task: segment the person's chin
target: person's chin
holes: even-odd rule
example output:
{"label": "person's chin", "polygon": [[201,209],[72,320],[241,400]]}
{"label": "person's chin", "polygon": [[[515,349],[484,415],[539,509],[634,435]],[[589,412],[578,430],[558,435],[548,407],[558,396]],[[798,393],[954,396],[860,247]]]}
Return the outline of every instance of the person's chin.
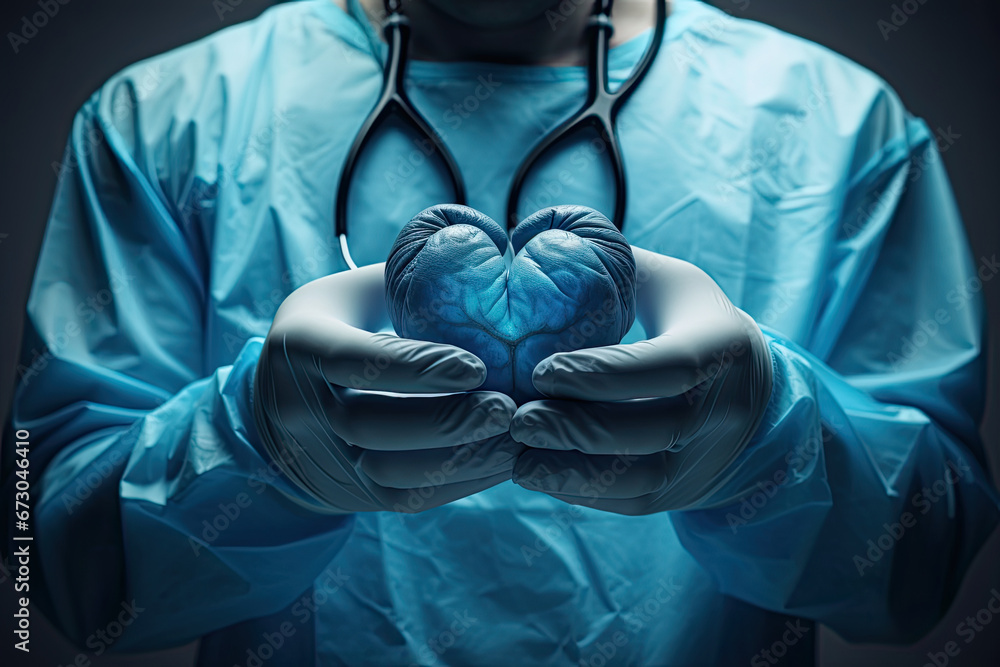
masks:
{"label": "person's chin", "polygon": [[498,29],[510,28],[525,24],[537,18],[553,5],[553,0],[425,0],[434,8],[461,23],[479,28]]}

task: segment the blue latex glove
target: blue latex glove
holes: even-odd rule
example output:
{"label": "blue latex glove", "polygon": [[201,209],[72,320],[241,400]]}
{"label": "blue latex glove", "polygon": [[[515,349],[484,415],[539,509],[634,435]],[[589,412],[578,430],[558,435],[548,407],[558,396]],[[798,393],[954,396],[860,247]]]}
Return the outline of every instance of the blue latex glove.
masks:
{"label": "blue latex glove", "polygon": [[393,510],[407,512],[429,509],[475,493],[509,479],[518,447],[506,434],[515,405],[509,397],[499,392],[471,392],[486,379],[486,367],[472,354],[451,346],[411,340],[376,332],[388,323],[384,305],[383,264],[377,264],[315,280],[290,294],[278,310],[258,362],[253,403],[255,418],[263,446],[290,479],[333,512]]}
{"label": "blue latex glove", "polygon": [[541,361],[534,370],[532,382],[547,398],[522,405],[511,423],[511,436],[529,447],[516,463],[513,480],[524,488],[540,491],[567,502],[624,514],[635,515],[693,507],[724,482],[727,468],[745,448],[760,422],[771,393],[772,365],[765,338],[752,318],[734,306],[708,274],[689,263],[635,248],[638,316],[650,337],[646,341],[555,354]]}

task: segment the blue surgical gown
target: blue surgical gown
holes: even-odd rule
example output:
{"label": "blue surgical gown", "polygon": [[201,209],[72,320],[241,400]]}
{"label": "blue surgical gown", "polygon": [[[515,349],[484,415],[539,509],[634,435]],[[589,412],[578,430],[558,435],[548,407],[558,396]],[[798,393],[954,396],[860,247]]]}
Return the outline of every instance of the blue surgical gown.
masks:
{"label": "blue surgical gown", "polygon": [[[39,578],[32,597],[67,635],[92,649],[105,645],[95,634],[131,605],[138,609],[112,651],[171,647],[199,637],[205,665],[627,665],[812,664],[817,621],[852,641],[905,642],[917,639],[942,616],[973,556],[998,522],[998,500],[984,471],[977,424],[984,408],[981,279],[998,271],[994,258],[972,258],[939,153],[951,136],[911,116],[883,80],[834,53],[761,24],[735,19],[694,0],[676,0],[659,58],[619,119],[629,185],[625,233],[632,244],[692,262],[706,271],[766,331],[776,376],[764,422],[715,495],[686,510],[632,518],[571,506],[508,483],[420,514],[371,513],[341,517],[318,514],[266,458],[253,427],[250,387],[261,343],[279,303],[298,286],[346,267],[333,232],[334,193],[344,155],[377,95],[382,80],[379,47],[361,21],[326,0],[280,4],[252,21],[126,68],[91,97],[75,117],[32,289],[12,425],[30,431]],[[465,174],[469,204],[499,220],[513,170],[531,144],[579,105],[586,85],[583,68],[412,62],[407,83],[415,104],[443,135]],[[418,210],[452,197],[447,180],[425,145],[390,125],[365,154],[352,190],[349,239],[358,263],[383,262],[399,228]],[[608,208],[612,198],[602,143],[586,135],[554,152],[529,178],[521,213],[561,202]],[[650,39],[648,32],[612,50],[612,80],[622,82]]]}

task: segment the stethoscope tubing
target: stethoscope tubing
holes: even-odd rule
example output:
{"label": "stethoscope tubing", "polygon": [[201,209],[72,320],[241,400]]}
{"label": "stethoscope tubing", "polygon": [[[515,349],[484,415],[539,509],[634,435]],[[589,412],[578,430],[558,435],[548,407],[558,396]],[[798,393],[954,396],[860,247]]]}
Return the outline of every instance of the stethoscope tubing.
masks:
{"label": "stethoscope tubing", "polygon": [[[627,182],[622,152],[617,131],[617,117],[622,107],[646,75],[656,57],[665,32],[667,0],[656,0],[656,24],[651,42],[629,78],[613,93],[609,87],[609,45],[613,27],[610,17],[614,0],[598,0],[588,26],[589,39],[587,96],[581,108],[535,144],[516,170],[507,198],[506,223],[509,231],[517,224],[516,208],[527,176],[531,169],[549,149],[574,133],[589,128],[595,129],[607,149],[615,185],[615,201],[612,221],[619,230],[623,229],[627,199]],[[383,31],[388,50],[379,98],[357,133],[344,161],[339,178],[335,206],[335,229],[345,261],[350,269],[358,268],[349,251],[347,215],[350,187],[361,153],[371,141],[380,125],[392,116],[398,117],[422,138],[429,140],[446,167],[453,188],[455,203],[466,204],[465,184],[456,160],[440,136],[414,107],[405,92],[405,78],[408,61],[409,22],[401,9],[401,0],[385,0],[386,19]]]}

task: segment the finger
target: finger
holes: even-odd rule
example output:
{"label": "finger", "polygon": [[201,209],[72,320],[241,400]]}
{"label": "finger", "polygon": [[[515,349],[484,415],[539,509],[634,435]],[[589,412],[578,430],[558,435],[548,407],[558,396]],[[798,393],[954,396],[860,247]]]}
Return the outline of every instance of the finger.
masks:
{"label": "finger", "polygon": [[566,495],[556,493],[545,493],[562,502],[573,505],[589,507],[603,511],[629,516],[643,516],[651,513],[650,507],[660,507],[660,497],[658,493],[648,494],[640,497],[619,499],[613,498],[603,498],[597,501],[591,498]]}
{"label": "finger", "polygon": [[[488,438],[506,432],[516,407],[513,399],[499,392],[476,392],[431,396],[390,395],[350,389],[331,384],[318,375],[306,360],[295,363],[274,363],[269,358],[257,371],[270,374],[270,381],[257,384],[269,387],[269,393],[256,398],[266,404],[302,441],[323,440],[324,433],[362,447],[378,449],[421,449],[455,446]],[[262,355],[272,352],[266,348]]]}
{"label": "finger", "polygon": [[279,436],[285,447],[271,454],[279,458],[282,466],[293,473],[292,478],[311,494],[331,506],[348,511],[372,511],[393,510],[403,512],[419,512],[474,494],[511,478],[509,466],[499,465],[497,473],[465,480],[435,484],[428,480],[407,489],[385,487],[368,477],[357,461],[364,451],[347,445],[333,434],[325,432],[311,433],[312,440],[288,430],[283,424],[278,426],[282,432]]}
{"label": "finger", "polygon": [[352,327],[332,317],[310,315],[307,322],[303,316],[283,323],[280,345],[282,353],[289,357],[289,362],[311,363],[329,382],[350,388],[415,393],[436,393],[471,390],[482,384],[486,377],[486,367],[478,357],[458,347],[403,338],[387,333],[372,333]]}
{"label": "finger", "polygon": [[554,450],[576,450],[589,454],[618,454],[624,442],[634,454],[650,454],[666,450],[677,450],[682,448],[704,423],[704,413],[700,402],[690,403],[682,397],[608,402],[571,401],[548,399],[528,402],[519,408],[511,421],[510,432],[513,439],[531,447]]}
{"label": "finger", "polygon": [[663,455],[641,456],[625,453],[614,456],[593,456],[574,451],[564,451],[558,452],[528,448],[518,459],[515,465],[512,478],[514,482],[526,489],[575,498],[592,503],[609,499],[625,499],[634,498],[662,491],[670,484],[670,468]]}
{"label": "finger", "polygon": [[423,486],[472,481],[503,473],[510,475],[518,454],[524,449],[506,434],[489,439],[452,448],[390,452],[369,450],[362,451],[357,462],[362,472],[382,487],[400,489],[419,488]]}
{"label": "finger", "polygon": [[401,489],[380,488],[378,492],[382,508],[398,512],[415,513],[435,508],[479,493],[496,485],[510,480],[510,471],[505,471],[491,476],[467,481],[443,484],[436,486],[425,486],[417,488]]}
{"label": "finger", "polygon": [[698,370],[690,352],[674,341],[658,338],[625,345],[616,345],[554,354],[538,363],[533,371],[532,382],[541,393],[551,397],[595,401],[621,400],[625,399],[677,395],[697,384]]}
{"label": "finger", "polygon": [[508,432],[511,419],[517,408],[512,398],[499,392],[471,392],[428,397],[422,396],[394,396],[327,385],[323,403],[324,416],[334,432],[350,444],[366,449],[387,451],[437,449],[477,442]]}
{"label": "finger", "polygon": [[622,345],[607,346],[554,354],[538,363],[533,372],[532,382],[539,391],[550,397],[595,401],[607,401],[639,398],[677,396],[701,384],[711,381],[739,360],[747,357],[748,344],[727,325],[708,327],[697,324],[673,330],[645,341]]}
{"label": "finger", "polygon": [[[575,451],[556,451],[530,448],[517,459],[512,480],[525,488],[551,494],[569,503],[572,497],[580,500],[577,504],[586,504],[623,513],[631,513],[644,506],[642,513],[688,508],[696,505],[725,484],[734,472],[732,465],[743,449],[728,433],[719,434],[713,430],[680,451],[640,456],[633,455],[626,450],[617,456],[590,455]],[[623,504],[615,504],[610,501],[630,499],[636,499],[635,508],[630,510]]]}

